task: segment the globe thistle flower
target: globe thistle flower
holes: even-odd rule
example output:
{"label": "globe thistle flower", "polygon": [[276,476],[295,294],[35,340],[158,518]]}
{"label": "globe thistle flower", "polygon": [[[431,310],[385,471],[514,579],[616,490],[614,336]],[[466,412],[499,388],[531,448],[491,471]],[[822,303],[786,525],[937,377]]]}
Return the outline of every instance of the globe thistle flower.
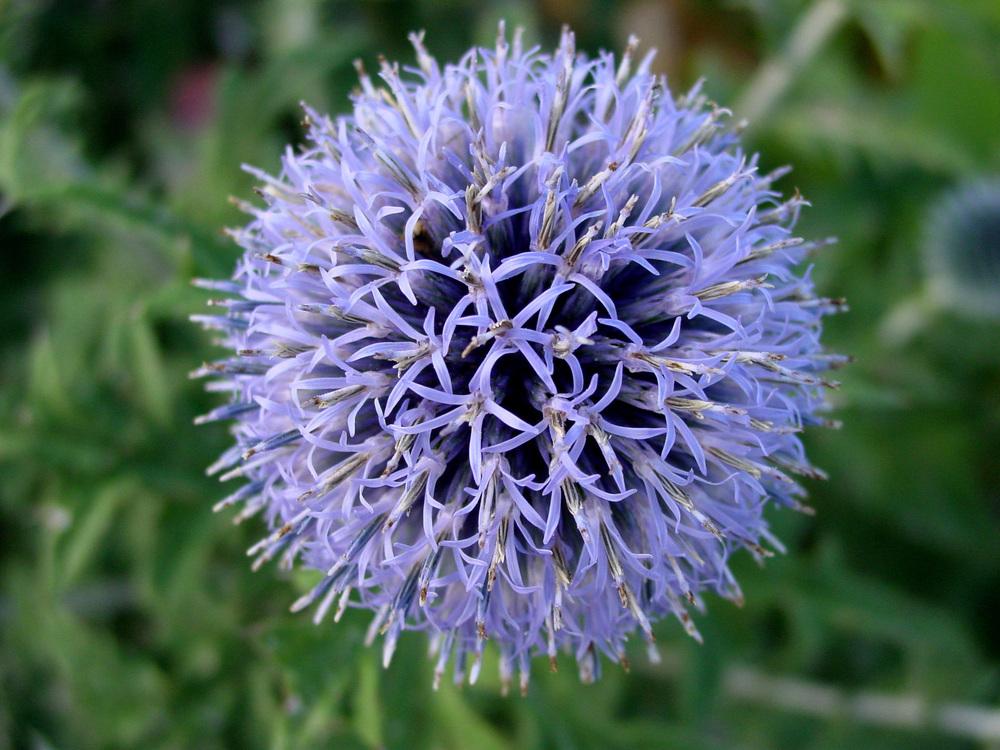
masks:
{"label": "globe thistle flower", "polygon": [[195,319],[222,332],[233,354],[198,371],[233,400],[198,420],[234,419],[236,443],[209,470],[247,482],[217,506],[241,505],[238,520],[261,512],[273,531],[249,550],[258,565],[276,558],[322,571],[321,580],[291,608],[314,607],[316,622],[351,605],[375,612],[368,639],[383,633],[386,665],[403,629],[429,631],[440,677],[450,659],[457,681],[476,678],[487,641],[497,645],[504,691],[517,668],[524,691],[532,655],[572,652],[585,682],[599,676],[601,653],[626,665],[625,640],[637,630],[653,648],[653,622],[670,614],[698,639],[688,608],[702,608],[706,591],[739,602],[743,599],[727,560],[742,547],[760,559],[779,547],[762,517],[768,501],[802,510],[803,489],[792,475],[821,476],[806,460],[798,435],[824,405],[825,369],[838,361],[820,347],[820,319],[840,303],[814,296],[811,281],[793,268],[815,246],[790,233],[804,199],[781,200],[771,186],[780,173],[761,176],[720,109],[696,89],[675,100],[632,40],[621,58],[578,55],[568,29],[553,54],[525,48],[518,33],[509,42],[501,29],[495,49],[475,49],[443,68],[413,35],[418,65],[413,69],[382,62],[378,84],[362,68],[351,114],[333,119],[307,108],[308,145],[286,152],[277,178],[255,170],[264,206],[242,205],[253,220],[231,234],[246,251],[232,280],[200,283],[224,294],[220,314]]}
{"label": "globe thistle flower", "polygon": [[1000,317],[1000,178],[968,181],[950,189],[936,200],[923,229],[922,258],[925,277],[917,290],[894,306],[880,324],[880,336],[886,344],[896,348],[907,344],[943,313],[950,312],[973,319],[991,320]]}
{"label": "globe thistle flower", "polygon": [[949,191],[937,205],[929,221],[924,244],[924,255],[931,296],[936,304],[971,316],[988,318],[1000,316],[1000,179],[983,180],[964,184]]}

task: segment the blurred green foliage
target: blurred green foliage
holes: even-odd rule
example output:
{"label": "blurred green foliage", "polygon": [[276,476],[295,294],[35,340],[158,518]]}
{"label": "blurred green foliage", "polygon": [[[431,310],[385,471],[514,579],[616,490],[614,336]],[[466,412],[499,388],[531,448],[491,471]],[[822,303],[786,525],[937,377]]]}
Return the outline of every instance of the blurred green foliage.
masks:
{"label": "blurred green foliage", "polygon": [[423,637],[407,636],[388,672],[361,643],[368,618],[357,612],[335,627],[286,613],[303,574],[250,573],[242,552],[262,530],[232,526],[209,509],[221,490],[202,469],[228,442],[223,428],[193,428],[191,419],[218,401],[185,375],[211,354],[211,342],[185,319],[205,298],[188,284],[193,275],[226,275],[238,253],[219,230],[241,220],[226,198],[250,194],[242,161],[275,170],[283,144],[300,139],[298,101],[341,112],[354,81],[351,58],[409,57],[404,33],[426,27],[431,51],[448,60],[473,42],[491,43],[497,17],[526,27],[530,38],[549,44],[564,20],[575,26],[583,49],[616,48],[633,29],[660,47],[675,90],[707,76],[709,92],[723,104],[736,101],[762,62],[781,59],[807,5],[799,0],[550,0],[369,2],[149,0],[9,0],[0,3],[0,612],[0,748],[543,748],[963,748],[1000,746],[927,728],[914,731],[840,713],[816,718],[732,690],[734,666],[843,688],[915,696],[929,703],[1000,704],[1000,326],[943,314],[895,349],[878,334],[886,315],[924,288],[919,253],[925,215],[943,189],[981,173],[1000,173],[1000,6],[992,0],[851,0],[826,44],[793,70],[788,87],[746,135],[767,168],[795,164],[785,190],[798,186],[814,203],[800,224],[805,236],[839,236],[814,271],[823,293],[848,296],[852,312],[829,322],[828,345],[857,357],[835,399],[844,429],[808,435],[810,453],[833,479],[812,489],[817,518],[772,514],[789,552],[759,569],[742,557],[734,561],[748,600],[742,611],[718,600],[699,624],[708,642],[699,648],[670,621],[657,629],[666,660],[653,667],[637,651],[630,675],[609,664],[597,686],[581,687],[568,662],[557,675],[537,667],[529,698],[501,698],[489,663],[478,686],[432,692]]}

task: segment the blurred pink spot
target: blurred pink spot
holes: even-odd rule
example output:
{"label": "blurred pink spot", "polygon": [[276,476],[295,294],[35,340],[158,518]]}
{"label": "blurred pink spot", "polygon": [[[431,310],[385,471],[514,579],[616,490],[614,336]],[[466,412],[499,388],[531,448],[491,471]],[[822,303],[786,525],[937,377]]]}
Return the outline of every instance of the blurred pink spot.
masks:
{"label": "blurred pink spot", "polygon": [[178,75],[169,93],[169,111],[171,123],[184,130],[197,130],[210,121],[214,113],[214,95],[218,74],[218,66],[212,63],[189,66]]}

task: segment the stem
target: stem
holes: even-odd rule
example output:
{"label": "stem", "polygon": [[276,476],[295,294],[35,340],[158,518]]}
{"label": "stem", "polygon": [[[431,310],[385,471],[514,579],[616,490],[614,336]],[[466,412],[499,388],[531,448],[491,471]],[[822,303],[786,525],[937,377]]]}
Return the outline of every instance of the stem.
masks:
{"label": "stem", "polygon": [[920,696],[909,694],[896,695],[863,691],[849,692],[824,684],[788,677],[769,676],[748,668],[735,667],[728,670],[724,678],[724,691],[734,698],[797,713],[828,719],[842,718],[879,726],[913,730],[933,729],[946,734],[985,741],[1000,740],[1000,711],[983,707],[952,703],[935,704]]}
{"label": "stem", "polygon": [[753,122],[769,111],[776,102],[783,96],[793,80],[795,75],[800,72],[847,16],[847,8],[843,0],[817,0],[799,19],[782,52],[766,61],[760,66],[734,107],[736,114]]}
{"label": "stem", "polygon": [[[992,707],[952,702],[938,702],[913,693],[896,694],[862,690],[851,691],[829,684],[786,675],[771,675],[746,665],[734,664],[725,669],[721,678],[721,690],[726,699],[829,721],[847,721],[890,729],[924,732],[931,730],[952,736],[984,741],[1000,741],[1000,710]],[[633,665],[658,678],[678,676],[683,669],[683,660],[676,652],[668,651],[662,654],[663,659],[657,666]]]}

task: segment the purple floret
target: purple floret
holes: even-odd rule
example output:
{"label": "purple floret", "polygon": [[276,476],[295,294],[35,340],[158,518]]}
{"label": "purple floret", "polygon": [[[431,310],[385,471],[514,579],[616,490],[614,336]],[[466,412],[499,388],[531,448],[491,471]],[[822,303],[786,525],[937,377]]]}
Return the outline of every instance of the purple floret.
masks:
{"label": "purple floret", "polygon": [[578,55],[568,30],[551,56],[501,31],[495,49],[472,49],[457,64],[440,67],[415,34],[417,69],[383,63],[377,85],[362,69],[352,113],[332,120],[307,108],[308,145],[286,151],[278,178],[257,172],[264,207],[243,206],[254,218],[232,236],[246,250],[232,281],[202,283],[224,295],[219,314],[195,317],[222,332],[233,355],[199,370],[233,400],[200,420],[235,419],[236,444],[209,471],[248,482],[218,505],[241,505],[240,518],[262,513],[273,532],[250,550],[258,565],[275,558],[322,571],[325,577],[291,608],[314,607],[316,622],[351,605],[375,611],[370,637],[383,632],[386,664],[403,629],[427,629],[438,656],[438,678],[452,659],[456,680],[476,677],[487,640],[497,645],[505,690],[516,665],[524,690],[532,655],[573,652],[584,681],[599,675],[598,651],[626,664],[625,640],[638,629],[654,657],[652,622],[671,614],[699,639],[687,608],[701,609],[706,590],[739,602],[742,595],[727,562],[740,547],[761,558],[779,547],[762,515],[768,501],[802,510],[803,489],[791,475],[820,476],[806,459],[798,434],[824,406],[825,370],[840,361],[820,346],[820,319],[842,303],[814,296],[811,280],[794,268],[816,246],[790,234],[803,199],[782,200],[771,186],[779,174],[760,176],[726,117],[696,89],[676,100],[631,43],[622,58]]}

